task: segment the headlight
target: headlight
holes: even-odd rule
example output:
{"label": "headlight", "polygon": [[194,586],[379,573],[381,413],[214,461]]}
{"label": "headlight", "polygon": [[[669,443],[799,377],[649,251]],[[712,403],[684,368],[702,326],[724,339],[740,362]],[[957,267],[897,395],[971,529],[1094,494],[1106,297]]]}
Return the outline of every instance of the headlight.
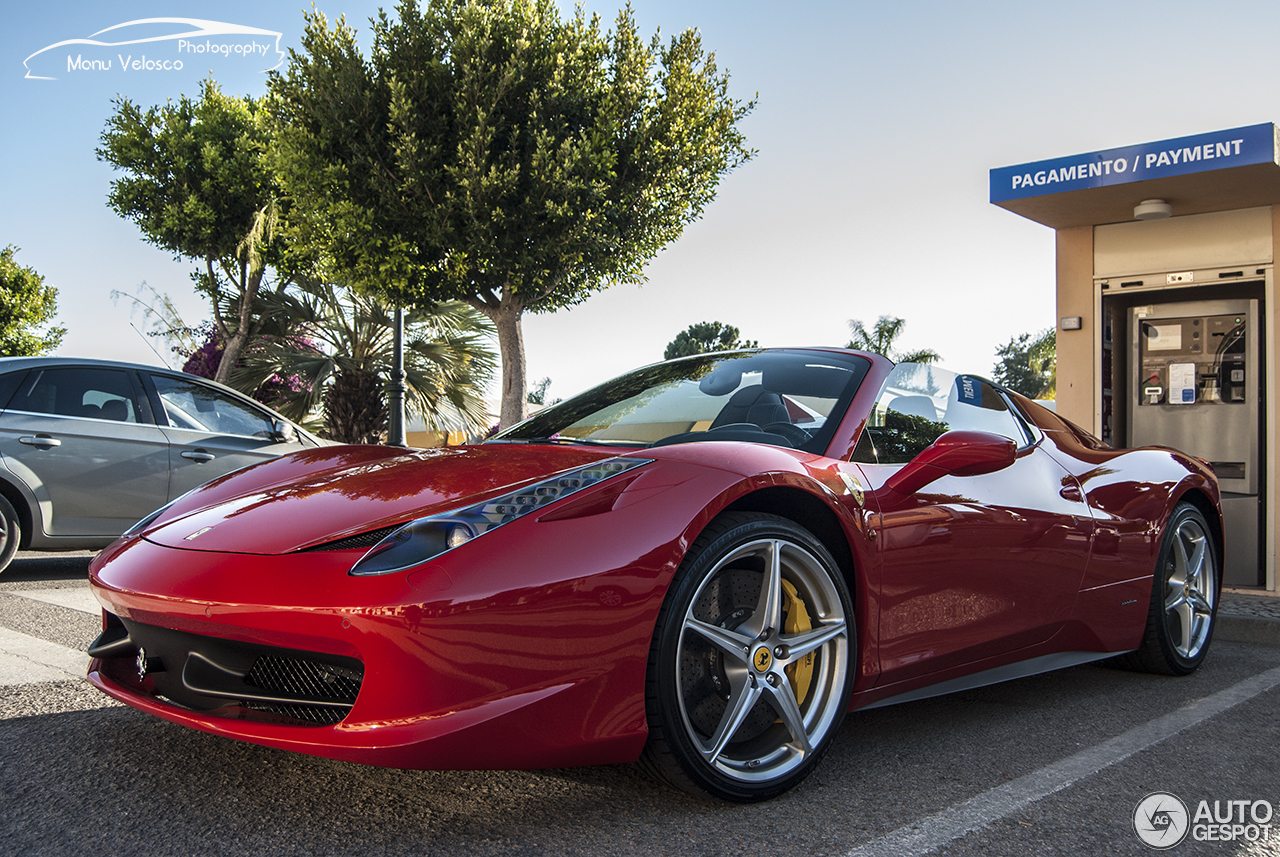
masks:
{"label": "headlight", "polygon": [[572,494],[648,462],[652,459],[617,457],[574,469],[494,499],[468,507],[414,520],[392,532],[371,548],[347,573],[357,576],[382,575],[409,569],[453,549],[498,527]]}

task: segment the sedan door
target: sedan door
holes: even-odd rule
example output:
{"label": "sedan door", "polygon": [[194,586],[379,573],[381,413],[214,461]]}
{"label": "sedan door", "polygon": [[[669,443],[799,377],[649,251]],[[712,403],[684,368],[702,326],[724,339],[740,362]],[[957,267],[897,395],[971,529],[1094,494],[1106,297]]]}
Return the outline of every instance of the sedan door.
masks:
{"label": "sedan door", "polygon": [[282,441],[277,436],[276,418],[268,412],[221,389],[192,378],[158,373],[149,375],[156,399],[168,425],[162,429],[171,442],[169,500],[218,477],[245,466],[305,448],[299,440]]}
{"label": "sedan door", "polygon": [[132,369],[64,365],[30,370],[0,418],[0,458],[12,475],[27,486],[37,503],[38,524],[48,536],[116,536],[167,500],[169,484],[168,439],[154,423]]}

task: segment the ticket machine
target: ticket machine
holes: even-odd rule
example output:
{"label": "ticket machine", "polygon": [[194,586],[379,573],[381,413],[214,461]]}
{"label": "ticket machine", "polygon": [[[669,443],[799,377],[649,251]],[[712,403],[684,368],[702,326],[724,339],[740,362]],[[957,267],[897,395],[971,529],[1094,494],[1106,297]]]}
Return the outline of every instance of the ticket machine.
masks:
{"label": "ticket machine", "polygon": [[1129,446],[1162,445],[1174,447],[1211,462],[1222,488],[1226,546],[1224,580],[1227,585],[1255,585],[1259,583],[1259,487],[1264,484],[1259,446],[1261,406],[1260,350],[1258,300],[1239,299],[1155,304],[1130,308],[1130,350]]}

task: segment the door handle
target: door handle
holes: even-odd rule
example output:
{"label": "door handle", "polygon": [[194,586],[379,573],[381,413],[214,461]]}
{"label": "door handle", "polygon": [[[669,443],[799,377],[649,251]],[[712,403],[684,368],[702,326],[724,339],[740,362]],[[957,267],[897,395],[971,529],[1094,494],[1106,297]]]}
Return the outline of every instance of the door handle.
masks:
{"label": "door handle", "polygon": [[205,463],[214,460],[216,456],[202,449],[185,450],[180,453],[181,457],[200,463]]}
{"label": "door handle", "polygon": [[38,434],[34,436],[27,436],[19,437],[19,442],[23,444],[43,449],[48,449],[60,446],[63,441],[46,434]]}

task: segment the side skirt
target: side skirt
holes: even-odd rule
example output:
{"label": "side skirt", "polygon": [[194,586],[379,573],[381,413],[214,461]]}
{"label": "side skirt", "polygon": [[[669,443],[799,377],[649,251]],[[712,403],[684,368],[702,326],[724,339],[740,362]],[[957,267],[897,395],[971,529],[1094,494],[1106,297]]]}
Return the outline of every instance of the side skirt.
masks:
{"label": "side skirt", "polygon": [[902,693],[859,707],[853,710],[867,710],[894,705],[977,688],[1106,659],[1125,652],[1113,652],[1079,651],[1054,653],[956,678]]}

